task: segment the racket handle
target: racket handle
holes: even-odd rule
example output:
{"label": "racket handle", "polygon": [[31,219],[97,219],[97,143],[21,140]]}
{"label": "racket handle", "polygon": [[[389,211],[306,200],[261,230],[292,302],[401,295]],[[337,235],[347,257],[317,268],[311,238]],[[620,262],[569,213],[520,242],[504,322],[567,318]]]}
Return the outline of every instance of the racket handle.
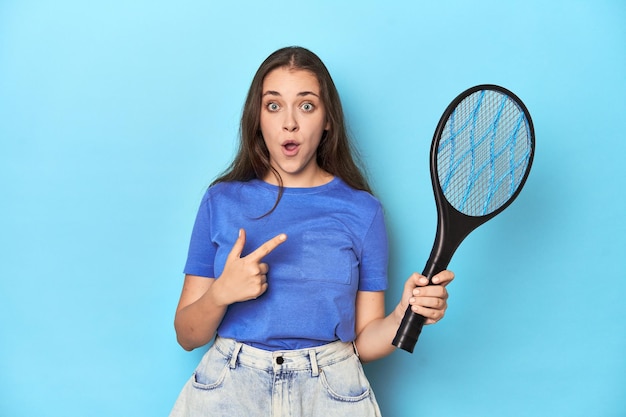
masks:
{"label": "racket handle", "polygon": [[[392,343],[393,345],[412,354],[425,322],[426,318],[412,311],[410,304],[406,310],[403,318]],[[429,281],[429,285],[431,285],[430,281],[432,277],[446,268],[453,253],[444,252],[445,258],[441,256],[441,252],[435,252],[435,249],[439,246],[435,246],[427,263],[422,273]]]}
{"label": "racket handle", "polygon": [[406,310],[400,326],[392,343],[393,345],[410,353],[412,353],[417,342],[425,322],[426,318],[412,311],[411,306],[408,306]]}

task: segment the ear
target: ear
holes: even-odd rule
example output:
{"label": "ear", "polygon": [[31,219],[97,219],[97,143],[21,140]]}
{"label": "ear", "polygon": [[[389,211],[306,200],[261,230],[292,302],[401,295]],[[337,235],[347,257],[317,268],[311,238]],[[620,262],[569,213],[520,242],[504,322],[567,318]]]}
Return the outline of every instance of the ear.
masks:
{"label": "ear", "polygon": [[331,126],[330,122],[328,119],[326,125],[324,129],[326,131],[330,130]]}

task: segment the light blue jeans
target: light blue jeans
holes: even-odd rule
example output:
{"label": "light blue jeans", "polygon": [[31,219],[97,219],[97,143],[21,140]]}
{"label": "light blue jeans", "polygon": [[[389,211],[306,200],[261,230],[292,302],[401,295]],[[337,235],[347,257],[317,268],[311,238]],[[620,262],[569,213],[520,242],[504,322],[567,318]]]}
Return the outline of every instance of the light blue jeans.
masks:
{"label": "light blue jeans", "polygon": [[191,378],[184,387],[169,417],[195,416],[230,417],[371,417],[380,417],[379,408],[352,343],[334,342],[317,348],[270,352],[239,343],[233,340],[218,337],[213,345],[203,357]]}

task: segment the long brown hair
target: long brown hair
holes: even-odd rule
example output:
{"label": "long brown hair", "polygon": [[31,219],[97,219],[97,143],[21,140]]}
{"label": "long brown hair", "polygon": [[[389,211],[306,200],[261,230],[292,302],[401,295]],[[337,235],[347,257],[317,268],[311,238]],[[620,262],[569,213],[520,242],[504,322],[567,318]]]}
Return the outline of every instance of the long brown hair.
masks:
{"label": "long brown hair", "polygon": [[347,133],[342,106],[336,87],[326,67],[319,57],[307,49],[295,46],[280,49],[271,54],[261,65],[253,78],[244,106],[241,120],[239,149],[235,158],[226,171],[215,180],[211,185],[221,182],[234,181],[247,181],[257,178],[264,179],[270,170],[275,174],[279,184],[279,194],[272,212],[280,200],[283,191],[282,180],[278,172],[271,166],[269,153],[261,133],[260,126],[261,101],[263,82],[267,74],[277,68],[284,67],[309,71],[316,76],[320,86],[321,99],[326,110],[326,116],[330,126],[329,130],[324,133],[317,150],[317,163],[320,168],[341,179],[354,189],[362,190],[372,193],[370,186],[359,165],[358,155],[351,143]]}

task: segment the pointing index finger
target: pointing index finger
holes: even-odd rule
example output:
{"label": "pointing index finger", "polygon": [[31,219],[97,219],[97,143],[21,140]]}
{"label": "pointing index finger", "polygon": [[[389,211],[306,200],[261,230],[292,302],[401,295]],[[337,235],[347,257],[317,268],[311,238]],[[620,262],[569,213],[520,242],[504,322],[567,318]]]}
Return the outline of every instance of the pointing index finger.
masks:
{"label": "pointing index finger", "polygon": [[286,234],[282,233],[265,242],[254,251],[249,254],[248,256],[256,259],[261,260],[275,249],[287,239]]}

